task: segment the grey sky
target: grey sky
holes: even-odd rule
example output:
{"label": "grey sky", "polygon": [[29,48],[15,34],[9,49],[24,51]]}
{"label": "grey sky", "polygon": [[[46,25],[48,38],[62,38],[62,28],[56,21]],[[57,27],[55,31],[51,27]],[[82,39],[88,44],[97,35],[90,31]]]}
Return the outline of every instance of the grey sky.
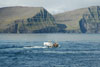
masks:
{"label": "grey sky", "polygon": [[0,0],[0,7],[16,6],[25,6],[38,7],[43,7],[47,9],[48,11],[55,14],[56,13],[58,13],[66,11],[70,11],[75,9],[87,7],[92,6],[100,6],[100,0]]}

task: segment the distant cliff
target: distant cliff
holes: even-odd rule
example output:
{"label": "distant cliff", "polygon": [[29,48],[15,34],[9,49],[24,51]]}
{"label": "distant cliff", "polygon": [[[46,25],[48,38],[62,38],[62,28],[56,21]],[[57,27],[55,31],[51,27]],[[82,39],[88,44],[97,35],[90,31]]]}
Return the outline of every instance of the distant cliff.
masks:
{"label": "distant cliff", "polygon": [[56,20],[57,23],[60,24],[65,24],[66,26],[65,32],[66,31],[68,33],[100,33],[100,6],[93,6],[91,7],[79,9],[72,11],[62,13],[55,15],[54,16]]}
{"label": "distant cliff", "polygon": [[59,31],[59,29],[56,23],[55,24],[55,20],[54,18],[48,11],[41,7],[8,7],[4,8],[0,8],[0,33],[55,33]]}
{"label": "distant cliff", "polygon": [[16,7],[8,7],[0,8],[0,33],[100,33],[100,6],[94,6],[86,8],[83,8],[71,11],[58,14],[54,15],[54,16],[50,14],[47,10],[41,7],[22,7],[18,6]]}
{"label": "distant cliff", "polygon": [[100,7],[98,6],[96,7],[92,7],[88,8],[88,11],[90,11],[84,14],[83,15],[83,16],[79,23],[80,24],[80,28],[83,34],[84,33],[100,33]]}

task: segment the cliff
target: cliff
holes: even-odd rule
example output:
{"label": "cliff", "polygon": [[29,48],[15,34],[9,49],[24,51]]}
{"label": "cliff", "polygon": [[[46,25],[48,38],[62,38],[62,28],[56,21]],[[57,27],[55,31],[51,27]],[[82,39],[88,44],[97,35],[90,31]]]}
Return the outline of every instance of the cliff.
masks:
{"label": "cliff", "polygon": [[81,33],[100,33],[100,7],[99,6],[95,7],[96,6],[88,8],[88,13],[83,14],[83,16],[79,23],[81,31],[83,32]]}
{"label": "cliff", "polygon": [[100,33],[100,6],[94,6],[86,8],[83,8],[71,11],[58,14],[57,14],[53,16],[45,9],[41,7],[22,7],[18,6],[16,7],[10,7],[0,8],[0,33],[61,33],[59,32],[64,33]]}
{"label": "cliff", "polygon": [[100,33],[100,6],[93,6],[91,7],[78,9],[73,11],[66,12],[55,15],[54,16],[56,20],[57,23],[60,24],[65,24],[66,26],[65,31],[68,33]]}
{"label": "cliff", "polygon": [[22,7],[16,6],[18,7],[10,7],[0,8],[0,33],[53,33],[58,32],[58,28],[59,29],[56,23],[55,24],[55,20],[54,18],[48,11],[41,7]]}

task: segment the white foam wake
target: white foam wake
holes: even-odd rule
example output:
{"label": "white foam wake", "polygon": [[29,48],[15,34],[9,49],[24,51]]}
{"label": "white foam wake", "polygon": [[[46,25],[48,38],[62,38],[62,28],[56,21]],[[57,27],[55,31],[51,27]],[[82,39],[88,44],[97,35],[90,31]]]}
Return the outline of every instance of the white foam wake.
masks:
{"label": "white foam wake", "polygon": [[22,47],[26,49],[35,48],[48,48],[44,46],[31,46],[29,47],[25,46],[27,47]]}

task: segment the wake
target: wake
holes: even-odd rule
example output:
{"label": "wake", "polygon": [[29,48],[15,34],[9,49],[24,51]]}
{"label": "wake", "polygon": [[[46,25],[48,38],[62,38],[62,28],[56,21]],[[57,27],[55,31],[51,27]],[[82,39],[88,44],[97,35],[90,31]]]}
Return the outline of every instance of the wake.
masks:
{"label": "wake", "polygon": [[22,48],[28,49],[35,48],[48,48],[45,46],[31,46],[27,47],[28,46]]}

